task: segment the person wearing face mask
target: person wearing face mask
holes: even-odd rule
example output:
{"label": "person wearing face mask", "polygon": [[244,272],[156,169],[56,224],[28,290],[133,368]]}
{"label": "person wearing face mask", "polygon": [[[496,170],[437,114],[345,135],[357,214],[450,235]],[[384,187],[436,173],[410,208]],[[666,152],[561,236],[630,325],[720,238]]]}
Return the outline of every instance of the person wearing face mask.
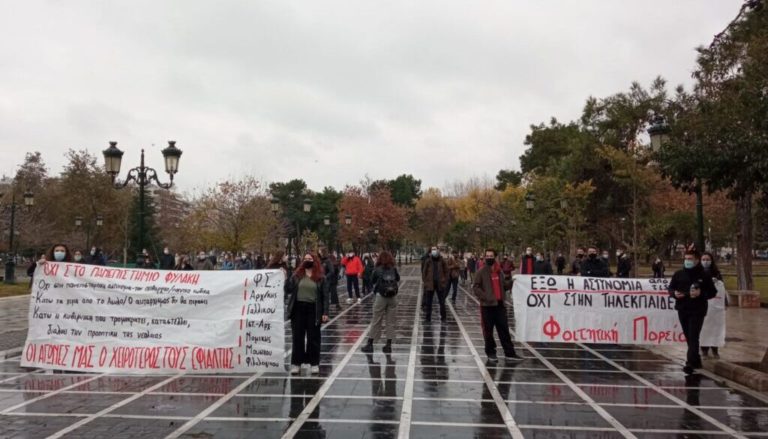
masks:
{"label": "person wearing face mask", "polygon": [[555,265],[556,265],[558,275],[562,275],[564,272],[566,265],[566,260],[562,252],[558,252],[558,256],[557,256]]}
{"label": "person wearing face mask", "polygon": [[588,249],[587,256],[582,263],[580,270],[580,275],[587,277],[610,277],[610,271],[607,264],[598,256],[597,248],[591,245]]}
{"label": "person wearing face mask", "polygon": [[91,265],[98,265],[102,266],[106,265],[106,259],[100,249],[94,246],[93,246],[87,256],[83,258],[81,263],[85,263]]}
{"label": "person wearing face mask", "polygon": [[520,274],[533,274],[535,262],[535,258],[531,247],[527,247],[525,253],[521,258],[520,263]]}
{"label": "person wearing face mask", "polygon": [[429,257],[423,264],[422,275],[422,280],[425,298],[425,321],[430,322],[432,313],[434,296],[437,295],[441,321],[446,321],[447,317],[445,302],[449,280],[449,271],[447,263],[442,257],[437,247],[433,246],[430,250]]}
{"label": "person wearing face mask", "polygon": [[82,254],[79,250],[75,250],[73,254],[73,259],[72,257],[73,262],[78,263],[85,263],[85,259],[83,258]]}
{"label": "person wearing face mask", "polygon": [[311,374],[319,374],[319,369],[321,342],[321,324],[328,322],[329,296],[322,268],[317,257],[310,253],[304,255],[303,261],[284,285],[285,294],[288,298],[288,305],[287,316],[291,319],[292,337],[292,349],[290,374],[295,375],[299,373],[302,364],[309,364]]}
{"label": "person wearing face mask", "polygon": [[576,252],[576,256],[575,260],[571,263],[571,276],[578,276],[580,273],[582,263],[584,259],[584,253],[585,253],[583,248],[579,248]]}
{"label": "person wearing face mask", "polygon": [[683,371],[688,375],[692,374],[694,370],[702,367],[702,362],[699,353],[699,341],[701,331],[708,307],[708,301],[716,296],[717,291],[711,276],[706,273],[700,263],[697,252],[693,250],[687,250],[684,257],[684,267],[673,275],[668,285],[668,291],[670,296],[675,299],[675,308],[678,312],[679,320],[688,346],[686,363]]}
{"label": "person wearing face mask", "polygon": [[250,270],[254,269],[253,263],[246,253],[242,253],[235,262],[235,270]]}
{"label": "person wearing face mask", "polygon": [[38,265],[46,261],[59,262],[72,262],[73,260],[72,254],[66,245],[62,244],[57,244],[51,247],[44,260],[38,261]]}
{"label": "person wearing face mask", "polygon": [[535,256],[535,260],[533,274],[540,275],[552,275],[553,273],[552,267],[550,262],[546,260],[541,252],[537,252]]}
{"label": "person wearing face mask", "polygon": [[500,265],[496,260],[496,251],[488,248],[485,252],[484,266],[479,269],[473,283],[473,292],[480,302],[481,306],[481,323],[485,346],[485,351],[489,362],[497,362],[496,345],[493,335],[493,329],[495,328],[502,346],[506,359],[516,361],[522,359],[516,355],[514,345],[511,339],[507,314],[504,299],[504,292],[511,287],[511,279],[505,276]]}
{"label": "person wearing face mask", "polygon": [[174,270],[183,270],[185,271],[194,270],[194,267],[191,265],[189,256],[184,255],[179,257],[179,262],[174,266]]}
{"label": "person wearing face mask", "polygon": [[362,278],[364,270],[363,265],[359,257],[356,256],[354,251],[348,253],[348,255],[342,259],[341,263],[344,267],[346,279],[348,298],[346,303],[350,305],[353,301],[353,290],[358,303],[362,302],[360,291],[360,279]]}
{"label": "person wearing face mask", "polygon": [[508,255],[504,255],[501,264],[501,268],[506,278],[512,279],[512,275],[516,268],[513,259]]}
{"label": "person wearing face mask", "polygon": [[632,263],[630,259],[628,254],[622,249],[618,249],[616,252],[617,262],[617,267],[616,276],[619,278],[629,278],[631,273],[632,267]]}
{"label": "person wearing face mask", "polygon": [[204,251],[200,251],[196,259],[193,263],[194,270],[214,270],[214,266],[210,259]]}
{"label": "person wearing face mask", "polygon": [[661,258],[657,256],[652,264],[653,278],[664,278],[665,267],[663,262]]}
{"label": "person wearing face mask", "polygon": [[[725,291],[724,285],[722,285],[723,279],[720,271],[716,264],[713,254],[709,252],[704,252],[701,257],[701,265],[705,274],[711,277],[718,291],[717,295],[721,295],[720,290]],[[714,358],[719,360],[719,348],[716,346],[701,346],[701,351],[703,356],[708,357],[711,349]],[[727,295],[724,295],[722,305],[718,303],[713,302],[713,306],[726,306]]]}
{"label": "person wearing face mask", "polygon": [[168,247],[164,247],[162,256],[160,258],[160,269],[165,270],[172,270],[175,265],[175,257],[170,251]]}
{"label": "person wearing face mask", "polygon": [[610,255],[608,251],[606,250],[607,251],[603,251],[600,257],[600,258],[608,269],[608,277],[611,277],[613,274],[610,268]]}

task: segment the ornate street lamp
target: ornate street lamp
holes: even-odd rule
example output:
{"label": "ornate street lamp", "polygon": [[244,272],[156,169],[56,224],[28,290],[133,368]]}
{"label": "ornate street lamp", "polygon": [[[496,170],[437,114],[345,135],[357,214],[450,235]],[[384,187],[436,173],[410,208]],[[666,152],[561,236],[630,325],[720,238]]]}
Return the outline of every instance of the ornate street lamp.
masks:
{"label": "ornate street lamp", "polygon": [[311,201],[309,198],[305,198],[303,202],[303,211],[306,213],[312,212],[311,211],[312,206]]}
{"label": "ornate street lamp", "polygon": [[331,222],[330,223],[330,218],[327,214],[325,217],[324,215],[323,224],[326,226],[330,226]]}
{"label": "ornate street lamp", "polygon": [[155,170],[145,165],[145,150],[141,149],[140,165],[128,171],[126,179],[121,183],[116,181],[117,176],[120,172],[122,159],[124,152],[117,148],[117,142],[111,141],[108,148],[103,151],[106,172],[111,176],[115,188],[120,189],[125,187],[132,181],[136,183],[139,189],[139,224],[137,249],[144,249],[144,244],[145,188],[154,182],[159,187],[165,189],[172,187],[174,176],[178,171],[179,161],[182,151],[175,146],[176,141],[169,141],[168,146],[161,151],[163,155],[165,164],[165,170],[169,175],[170,183],[161,183]]}
{"label": "ornate street lamp", "polygon": [[662,115],[656,115],[653,119],[651,124],[647,131],[649,135],[651,143],[651,148],[653,152],[658,152],[662,146],[664,146],[669,140],[669,134],[672,130]]}
{"label": "ornate street lamp", "polygon": [[345,223],[347,226],[351,225],[352,221],[352,215],[350,214],[346,214],[345,217]]}
{"label": "ornate street lamp", "polygon": [[83,217],[81,216],[76,216],[75,219],[75,227],[79,228],[82,227],[83,223]]}
{"label": "ornate street lamp", "polygon": [[103,225],[103,218],[101,215],[97,215],[96,218],[96,226],[98,227],[102,227]]}
{"label": "ornate street lamp", "polygon": [[35,201],[33,193],[29,191],[26,191],[23,196],[25,206],[29,208],[29,207],[33,206]]}
{"label": "ornate street lamp", "polygon": [[525,202],[526,208],[529,212],[533,211],[533,210],[535,206],[535,196],[531,193],[527,193],[525,197]]}
{"label": "ornate street lamp", "polygon": [[276,196],[272,195],[270,199],[271,210],[276,216],[279,211],[280,205],[279,200]]}

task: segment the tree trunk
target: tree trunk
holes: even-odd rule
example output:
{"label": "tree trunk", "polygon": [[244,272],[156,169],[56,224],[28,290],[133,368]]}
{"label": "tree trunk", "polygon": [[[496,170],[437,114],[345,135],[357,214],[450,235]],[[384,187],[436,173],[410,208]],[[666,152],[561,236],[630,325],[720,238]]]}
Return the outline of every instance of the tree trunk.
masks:
{"label": "tree trunk", "polygon": [[753,229],[752,212],[752,193],[748,193],[740,197],[736,203],[736,212],[738,225],[737,236],[737,255],[736,262],[738,290],[753,290],[752,263]]}

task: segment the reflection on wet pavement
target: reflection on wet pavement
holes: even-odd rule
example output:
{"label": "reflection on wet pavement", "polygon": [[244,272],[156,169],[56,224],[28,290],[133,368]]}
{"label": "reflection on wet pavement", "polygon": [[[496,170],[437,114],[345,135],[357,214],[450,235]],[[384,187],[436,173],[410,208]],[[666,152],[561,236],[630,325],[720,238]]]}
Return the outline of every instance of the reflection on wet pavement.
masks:
{"label": "reflection on wet pavement", "polygon": [[[419,284],[415,268],[406,268],[399,301],[397,337],[391,354],[384,354],[378,342],[372,355],[360,352],[361,340],[372,315],[371,300],[345,308],[345,313],[324,328],[320,376],[289,376],[286,372],[253,377],[244,375],[194,376],[130,376],[75,374],[50,374],[19,368],[18,358],[0,361],[0,437],[43,438],[79,422],[78,427],[62,437],[113,438],[280,438],[292,427],[297,438],[542,438],[585,438],[768,437],[768,397],[731,387],[708,376],[685,377],[677,364],[637,346],[547,344],[533,343],[531,352],[517,345],[525,361],[485,363],[478,304],[462,290],[447,322],[424,322],[418,309]],[[563,374],[559,377],[549,365]]]}

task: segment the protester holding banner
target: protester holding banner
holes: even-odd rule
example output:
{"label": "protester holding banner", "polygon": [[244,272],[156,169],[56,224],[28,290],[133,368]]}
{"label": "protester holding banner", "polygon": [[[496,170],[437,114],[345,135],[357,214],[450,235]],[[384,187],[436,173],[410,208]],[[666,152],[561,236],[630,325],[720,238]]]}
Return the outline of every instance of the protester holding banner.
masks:
{"label": "protester holding banner", "polygon": [[674,274],[668,286],[669,295],[676,299],[675,308],[678,312],[678,317],[688,345],[686,365],[683,370],[687,374],[692,374],[694,370],[702,367],[702,362],[699,352],[699,338],[708,307],[708,300],[716,297],[717,291],[712,279],[704,270],[700,263],[697,251],[689,250],[685,253],[684,268]]}
{"label": "protester holding banner", "polygon": [[488,248],[485,253],[485,264],[476,274],[473,284],[473,292],[480,301],[481,305],[481,323],[485,344],[485,352],[489,361],[494,362],[498,360],[496,353],[496,345],[492,332],[495,327],[506,358],[510,360],[517,360],[521,359],[516,355],[514,345],[511,339],[506,309],[504,299],[504,292],[511,287],[511,279],[505,276],[496,258],[496,251]]}
{"label": "protester holding banner", "polygon": [[382,352],[387,353],[392,353],[392,342],[396,335],[397,294],[399,289],[400,276],[391,253],[384,251],[379,255],[372,277],[373,281],[373,291],[375,295],[373,310],[373,319],[371,325],[371,330],[367,345],[360,349],[366,353],[373,353],[373,343],[380,337],[382,324],[386,318],[386,334],[387,340]]}
{"label": "protester holding banner", "polygon": [[[724,286],[722,276],[715,262],[714,256],[709,252],[702,253],[701,264],[704,272],[710,276],[715,284],[719,295],[721,287],[724,291]],[[703,356],[708,356],[711,348],[714,359],[720,359],[718,346],[701,346],[701,351]],[[723,294],[723,300],[727,299],[727,295]]]}
{"label": "protester holding banner", "polygon": [[61,262],[72,262],[73,260],[72,254],[67,246],[63,244],[54,244],[49,251],[46,257],[46,259],[44,260],[38,261],[38,265],[44,264],[46,260],[50,261]]}
{"label": "protester holding banner", "polygon": [[319,259],[310,253],[304,255],[303,262],[285,283],[285,292],[288,298],[288,316],[291,320],[292,332],[292,350],[290,374],[298,374],[302,364],[309,364],[311,374],[319,374],[319,368],[321,341],[321,324],[328,321],[329,296]]}
{"label": "protester holding banner", "polygon": [[610,271],[606,262],[597,255],[597,247],[593,246],[588,247],[587,258],[582,263],[580,269],[580,275],[587,277],[610,277]]}

